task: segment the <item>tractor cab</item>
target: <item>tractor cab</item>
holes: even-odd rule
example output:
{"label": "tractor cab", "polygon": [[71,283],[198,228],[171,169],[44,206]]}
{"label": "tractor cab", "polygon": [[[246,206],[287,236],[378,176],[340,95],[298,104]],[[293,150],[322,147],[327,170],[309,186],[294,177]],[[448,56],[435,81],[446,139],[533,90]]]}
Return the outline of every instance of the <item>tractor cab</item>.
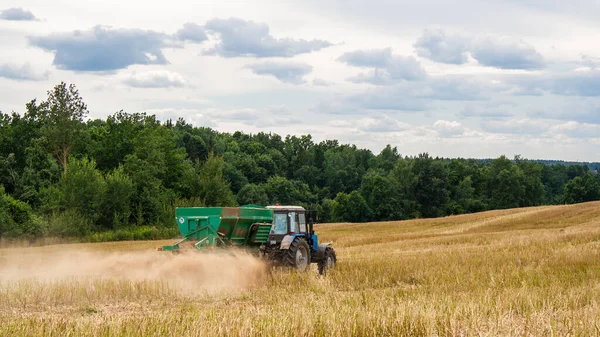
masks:
{"label": "tractor cab", "polygon": [[318,247],[318,239],[313,229],[314,221],[314,212],[305,210],[302,206],[282,206],[278,205],[272,206],[266,206],[273,211],[273,220],[271,230],[268,237],[267,246],[277,246],[281,248],[287,248],[297,238],[302,238],[309,246],[309,250],[315,252]]}
{"label": "tractor cab", "polygon": [[306,212],[304,208],[300,206],[281,206],[277,205],[275,206],[267,206],[267,208],[273,210],[273,223],[268,239],[271,244],[278,244],[282,242],[283,238],[287,235],[299,235],[310,236],[312,228],[307,225]]}

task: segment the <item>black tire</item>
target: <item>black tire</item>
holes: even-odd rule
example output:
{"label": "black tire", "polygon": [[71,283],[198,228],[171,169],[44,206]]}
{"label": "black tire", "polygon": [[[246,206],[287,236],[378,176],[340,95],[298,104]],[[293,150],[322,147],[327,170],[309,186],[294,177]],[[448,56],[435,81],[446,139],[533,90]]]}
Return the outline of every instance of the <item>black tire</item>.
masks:
{"label": "black tire", "polygon": [[334,249],[330,247],[327,247],[325,251],[324,258],[318,262],[318,270],[320,275],[325,275],[326,271],[334,267],[337,261],[337,259],[336,254]]}
{"label": "black tire", "polygon": [[289,248],[283,255],[283,264],[294,268],[301,272],[308,270],[311,262],[310,259],[310,253],[309,246],[305,239],[301,238],[296,238],[291,244]]}

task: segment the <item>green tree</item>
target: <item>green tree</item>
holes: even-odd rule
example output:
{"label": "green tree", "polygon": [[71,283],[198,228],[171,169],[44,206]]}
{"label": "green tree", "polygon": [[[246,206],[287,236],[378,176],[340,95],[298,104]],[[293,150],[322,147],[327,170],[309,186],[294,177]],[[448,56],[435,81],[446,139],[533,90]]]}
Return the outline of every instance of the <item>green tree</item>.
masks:
{"label": "green tree", "polygon": [[268,204],[268,196],[264,190],[263,186],[254,184],[247,184],[237,193],[237,201],[240,205],[253,204],[259,205],[263,205],[263,206]]}
{"label": "green tree", "polygon": [[325,184],[331,189],[331,193],[335,195],[339,192],[349,193],[359,188],[364,174],[367,168],[355,146],[343,146],[337,149],[328,149],[324,155],[324,172]]}
{"label": "green tree", "polygon": [[169,222],[172,210],[166,210],[172,207],[172,203],[175,199],[175,192],[166,188],[162,183],[160,178],[162,169],[146,160],[140,158],[135,154],[130,154],[125,157],[123,167],[125,172],[131,179],[135,187],[135,191],[132,197],[133,216],[136,225],[153,224],[163,224]]}
{"label": "green tree", "polygon": [[304,165],[294,172],[294,176],[299,180],[311,186],[318,186],[321,179],[320,174],[321,176],[321,171],[317,167],[310,165]]}
{"label": "green tree", "polygon": [[58,185],[60,196],[59,204],[62,210],[72,209],[85,216],[93,225],[99,220],[102,214],[102,208],[105,197],[106,185],[101,173],[96,168],[95,161],[86,158],[80,159],[72,158],[68,165],[68,169],[64,175]]}
{"label": "green tree", "polygon": [[236,206],[236,201],[229,184],[224,178],[223,172],[225,164],[222,157],[218,157],[210,154],[208,158],[197,170],[199,183],[198,188],[198,197],[203,201],[205,206],[216,206],[220,207],[231,206]]}
{"label": "green tree", "polygon": [[268,171],[264,168],[258,165],[255,159],[250,155],[245,153],[235,154],[231,154],[232,157],[235,157],[234,162],[235,167],[243,173],[250,183],[260,184],[266,182],[269,176]]}
{"label": "green tree", "polygon": [[231,190],[235,194],[239,193],[240,190],[249,183],[248,178],[238,169],[229,162],[225,161],[223,171],[224,179],[230,183]]}
{"label": "green tree", "polygon": [[402,195],[397,185],[395,180],[390,178],[383,169],[375,170],[371,169],[363,178],[360,191],[371,211],[372,218],[370,220],[376,221],[404,219],[405,217],[403,210],[401,200]]}
{"label": "green tree", "polygon": [[102,203],[102,213],[100,225],[105,228],[109,228],[113,229],[129,225],[130,218],[132,214],[131,204],[133,196],[135,192],[135,187],[132,180],[125,172],[122,166],[107,174],[105,178],[105,192]]}
{"label": "green tree", "polygon": [[419,206],[419,211],[423,217],[436,217],[445,215],[446,204],[448,200],[447,177],[447,172],[443,162],[440,160],[434,160],[426,152],[416,157],[412,166],[414,176],[416,181],[414,189],[415,199]]}
{"label": "green tree", "polygon": [[522,159],[521,156],[516,156],[515,161],[522,174],[520,175],[521,179],[520,184],[523,188],[523,194],[519,205],[520,207],[537,206],[543,204],[545,197],[545,189],[542,180],[542,174],[543,164],[533,162]]}
{"label": "green tree", "polygon": [[183,145],[186,151],[188,157],[193,161],[198,160],[203,161],[207,159],[209,152],[205,142],[202,137],[196,135],[192,135],[185,133],[182,138]]}
{"label": "green tree", "polygon": [[415,189],[418,181],[417,177],[413,171],[413,166],[414,162],[403,158],[399,158],[389,176],[390,179],[396,189],[398,195],[397,199],[399,203],[396,207],[400,209],[402,215],[401,215],[400,219],[407,219],[417,217],[419,216],[418,207],[419,206],[416,200]]}
{"label": "green tree", "polygon": [[44,233],[41,221],[33,212],[29,204],[15,199],[9,195],[5,193],[3,186],[0,184],[0,238],[35,238],[44,234]]}
{"label": "green tree", "polygon": [[589,170],[587,166],[585,165],[578,164],[574,165],[569,165],[567,168],[567,175],[569,180],[571,180],[577,177],[581,177],[585,175]]}
{"label": "green tree", "polygon": [[69,154],[76,139],[82,132],[84,126],[83,119],[88,114],[87,106],[84,102],[74,84],[67,85],[64,81],[48,91],[47,100],[41,103],[42,117],[43,125],[41,129],[41,134],[47,138],[49,149],[62,166],[66,173]]}
{"label": "green tree", "polygon": [[146,114],[140,113],[130,114],[120,111],[107,117],[105,121],[98,121],[88,124],[86,132],[89,134],[90,142],[89,148],[90,156],[96,159],[98,168],[106,173],[124,163],[125,157],[134,153],[136,140],[139,136],[145,125]]}
{"label": "green tree", "polygon": [[275,176],[268,179],[264,185],[264,189],[268,197],[270,203],[273,204],[279,203],[280,204],[293,204],[297,202],[298,198],[298,191],[296,187],[293,182],[284,177],[279,176]]}
{"label": "green tree", "polygon": [[333,216],[333,209],[335,202],[331,199],[326,198],[319,204],[318,204],[316,208],[317,212],[317,217],[316,222],[320,223],[324,223],[333,222],[334,217]]}
{"label": "green tree", "polygon": [[158,121],[154,115],[144,116],[143,122],[143,126],[135,138],[133,152],[136,156],[146,162],[146,164],[152,166],[154,176],[159,179],[165,188],[170,189],[175,188],[183,173],[191,163],[185,160],[186,156],[185,148],[177,147],[177,138],[173,132]]}
{"label": "green tree", "polygon": [[262,153],[260,154],[255,154],[254,159],[257,165],[257,166],[261,168],[261,172],[263,172],[263,177],[260,179],[265,182],[267,178],[275,175],[278,170],[275,163],[269,154]]}
{"label": "green tree", "polygon": [[564,188],[569,179],[567,175],[567,169],[564,165],[560,164],[556,164],[552,165],[544,165],[542,168],[542,184],[544,185],[545,195],[545,203],[554,204],[560,203],[563,197]]}
{"label": "green tree", "polygon": [[454,189],[453,196],[452,200],[448,203],[449,214],[459,214],[475,212],[479,212],[485,210],[487,206],[485,205],[481,199],[476,198],[475,194],[475,190],[471,176],[466,176]]}
{"label": "green tree", "polygon": [[338,193],[334,200],[332,207],[332,220],[336,222],[365,222],[372,218],[372,212],[367,203],[358,191],[353,191],[349,194],[342,192]]}
{"label": "green tree", "polygon": [[372,159],[371,167],[376,168],[382,169],[386,172],[390,172],[394,167],[400,156],[398,152],[396,147],[392,147],[388,144],[377,156]]}
{"label": "green tree", "polygon": [[485,181],[485,187],[486,195],[489,201],[489,205],[491,209],[503,209],[519,207],[521,201],[524,197],[524,187],[521,183],[522,179],[522,172],[517,165],[513,163],[505,156],[501,156],[491,161],[489,165],[483,168],[483,174]]}
{"label": "green tree", "polygon": [[570,204],[592,201],[600,199],[600,184],[598,176],[594,176],[589,173],[579,177],[576,177],[568,182],[565,187],[564,194],[564,199],[565,203]]}
{"label": "green tree", "polygon": [[310,156],[309,149],[313,146],[312,137],[309,135],[304,135],[300,137],[292,136],[288,135],[284,142],[283,153],[288,163],[287,167],[288,169],[287,176],[291,179],[296,179],[294,173],[304,165],[310,164]]}
{"label": "green tree", "polygon": [[42,206],[42,191],[47,188],[58,183],[63,172],[64,172],[57,161],[50,154],[45,151],[45,137],[32,140],[30,145],[25,150],[25,166],[20,175],[19,185],[15,189],[14,194],[18,199],[26,202],[36,209]]}

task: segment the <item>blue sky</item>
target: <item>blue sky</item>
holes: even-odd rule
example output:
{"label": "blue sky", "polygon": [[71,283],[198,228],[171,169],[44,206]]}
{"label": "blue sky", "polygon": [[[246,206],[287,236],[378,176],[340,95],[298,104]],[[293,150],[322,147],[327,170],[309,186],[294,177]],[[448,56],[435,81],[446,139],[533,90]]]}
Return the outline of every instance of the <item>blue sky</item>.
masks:
{"label": "blue sky", "polygon": [[599,1],[558,2],[537,0],[479,1],[325,1],[190,2],[186,1],[63,1],[51,4],[44,1],[3,1],[0,10],[0,31],[3,51],[0,55],[0,110],[23,112],[25,103],[34,98],[43,99],[46,91],[61,81],[75,83],[89,108],[91,117],[102,118],[119,110],[154,113],[161,119],[182,117],[191,123],[227,131],[271,131],[282,135],[311,133],[316,141],[333,138],[378,152],[387,144],[398,147],[400,154],[411,155],[426,151],[435,156],[479,158],[521,154],[526,158],[600,161],[600,47],[597,43],[600,22],[593,16],[600,11]]}

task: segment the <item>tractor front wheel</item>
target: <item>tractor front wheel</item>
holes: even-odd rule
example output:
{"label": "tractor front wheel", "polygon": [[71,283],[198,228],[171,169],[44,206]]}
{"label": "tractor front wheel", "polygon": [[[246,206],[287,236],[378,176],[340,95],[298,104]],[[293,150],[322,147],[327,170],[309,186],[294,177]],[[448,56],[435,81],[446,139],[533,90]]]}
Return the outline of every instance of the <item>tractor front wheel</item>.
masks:
{"label": "tractor front wheel", "polygon": [[324,258],[318,262],[318,268],[319,274],[323,275],[328,270],[334,267],[337,259],[336,254],[334,249],[330,247],[328,247],[325,251]]}
{"label": "tractor front wheel", "polygon": [[301,238],[296,238],[291,244],[288,250],[284,255],[283,260],[284,264],[296,268],[298,271],[303,272],[307,270],[310,263],[310,257],[309,248],[308,244],[305,239]]}

